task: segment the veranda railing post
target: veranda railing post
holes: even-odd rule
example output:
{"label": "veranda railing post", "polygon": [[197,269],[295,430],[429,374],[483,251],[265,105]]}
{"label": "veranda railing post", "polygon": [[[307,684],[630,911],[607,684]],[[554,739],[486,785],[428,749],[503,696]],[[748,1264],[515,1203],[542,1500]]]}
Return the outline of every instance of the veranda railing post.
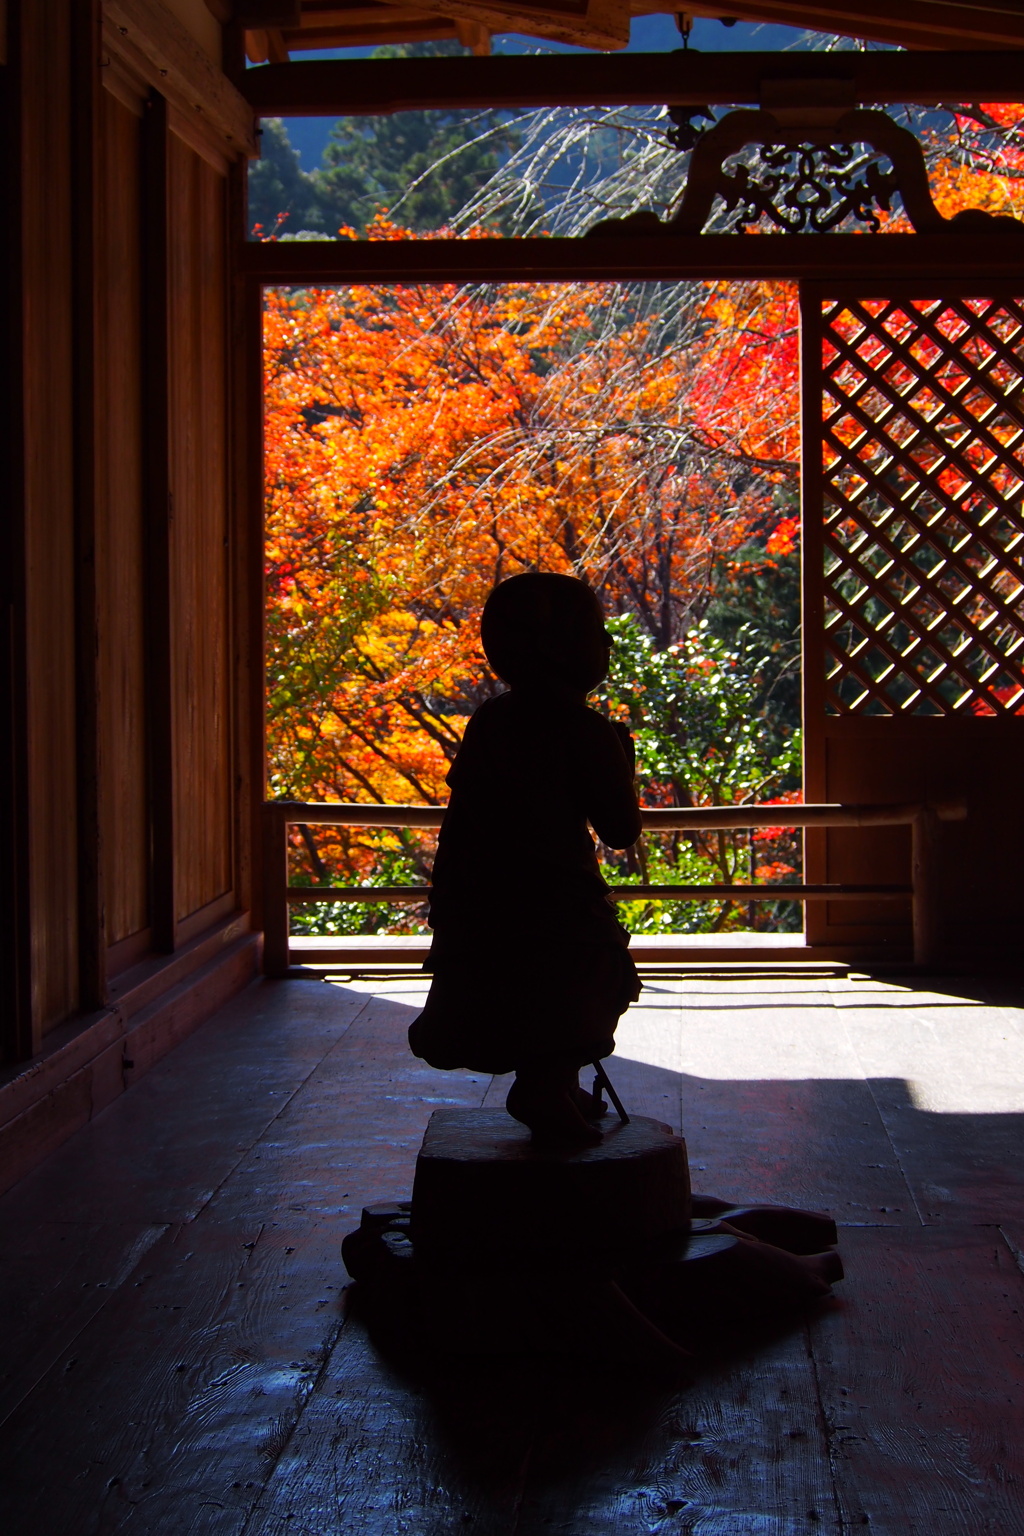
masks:
{"label": "veranda railing post", "polygon": [[921,806],[915,812],[912,822],[913,945],[915,965],[932,967],[938,959],[938,915],[936,907],[936,861],[938,830],[938,816],[930,806]]}
{"label": "veranda railing post", "polygon": [[289,912],[287,896],[287,823],[285,809],[279,805],[265,804],[263,828],[263,872],[264,928],[263,969],[268,977],[285,977],[289,968]]}

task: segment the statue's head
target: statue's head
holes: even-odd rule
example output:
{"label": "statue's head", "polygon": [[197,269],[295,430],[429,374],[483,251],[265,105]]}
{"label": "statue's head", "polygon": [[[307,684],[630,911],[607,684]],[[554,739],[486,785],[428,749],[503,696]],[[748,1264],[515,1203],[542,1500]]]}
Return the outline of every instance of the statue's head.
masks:
{"label": "statue's head", "polygon": [[494,588],[485,605],[481,623],[481,635],[487,660],[499,677],[514,688],[562,687],[587,694],[607,676],[611,639],[604,625],[604,614],[597,596],[585,582],[565,575],[546,573],[525,573],[507,579]]}

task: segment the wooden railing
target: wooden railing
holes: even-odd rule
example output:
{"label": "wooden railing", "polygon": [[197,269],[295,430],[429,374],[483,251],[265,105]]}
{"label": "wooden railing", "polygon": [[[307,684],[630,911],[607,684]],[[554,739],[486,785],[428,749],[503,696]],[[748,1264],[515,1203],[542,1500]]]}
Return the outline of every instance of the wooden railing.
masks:
{"label": "wooden railing", "polygon": [[[910,826],[912,830],[911,883],[903,885],[793,884],[612,885],[611,894],[619,900],[655,899],[686,900],[730,899],[736,902],[810,900],[846,901],[912,899],[914,963],[926,966],[937,960],[935,855],[940,822],[965,819],[967,807],[960,801],[935,804],[912,803],[863,805],[785,804],[641,810],[644,830],[693,832],[785,826],[811,828]],[[264,969],[269,976],[285,976],[289,968],[289,905],[309,902],[422,902],[429,898],[430,886],[289,886],[288,881],[288,828],[293,825],[330,825],[437,830],[445,813],[443,807],[277,801],[264,803]]]}

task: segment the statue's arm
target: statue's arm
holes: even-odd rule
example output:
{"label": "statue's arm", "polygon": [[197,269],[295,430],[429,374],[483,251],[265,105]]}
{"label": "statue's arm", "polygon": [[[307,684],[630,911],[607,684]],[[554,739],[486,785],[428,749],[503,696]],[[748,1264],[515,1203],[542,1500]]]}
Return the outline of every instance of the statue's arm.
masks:
{"label": "statue's arm", "polygon": [[634,785],[635,755],[632,739],[625,726],[589,712],[594,723],[589,726],[584,770],[587,818],[602,842],[610,848],[623,849],[635,843],[641,832],[641,818]]}

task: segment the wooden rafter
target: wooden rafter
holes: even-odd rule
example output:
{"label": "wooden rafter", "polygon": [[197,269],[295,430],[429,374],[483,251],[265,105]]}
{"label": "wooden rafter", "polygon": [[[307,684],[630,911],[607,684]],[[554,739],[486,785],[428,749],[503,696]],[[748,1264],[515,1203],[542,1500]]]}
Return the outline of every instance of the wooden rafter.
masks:
{"label": "wooden rafter", "polygon": [[241,93],[202,50],[179,20],[160,0],[102,0],[103,47],[123,58],[132,71],[217,137],[232,156],[241,152],[251,157],[259,154],[250,109]]}
{"label": "wooden rafter", "polygon": [[695,14],[785,25],[873,41],[892,43],[909,48],[1024,48],[1024,5],[1015,0],[988,0],[984,3],[956,3],[952,0],[847,0],[843,3],[823,4],[818,0],[743,0],[737,5],[697,5]]}
{"label": "wooden rafter", "polygon": [[[424,27],[423,11],[431,13],[437,25],[448,17],[472,26],[489,41],[490,32],[510,32],[602,50],[619,49],[628,41],[632,16],[643,14],[680,14],[675,0],[431,0],[413,11],[405,0],[382,0],[375,6],[364,0],[245,0],[236,11],[241,24],[266,38],[268,28],[278,28],[286,50],[364,45],[374,39],[368,28],[385,29],[386,21],[367,22],[364,12],[392,9],[398,40],[414,41]],[[841,0],[833,5],[814,0],[731,0],[722,5],[701,2],[685,9],[688,15],[771,23],[924,49],[1024,48],[1024,0],[861,0]]]}
{"label": "wooden rafter", "polygon": [[[598,49],[618,49],[628,42],[631,18],[630,0],[430,0],[425,4],[410,6],[406,0],[305,0],[291,22],[280,24],[283,43],[288,52],[339,46],[366,46],[390,32],[394,41],[417,41],[425,28],[433,25],[436,35],[453,35],[478,52],[489,49],[491,31],[515,32]],[[240,7],[241,24],[265,37],[264,9],[247,5]]]}
{"label": "wooden rafter", "polygon": [[[348,9],[343,45],[353,47],[376,47],[387,44],[438,41],[457,41],[468,47],[489,52],[490,34],[476,25],[415,6],[392,6],[380,0],[367,0]],[[289,62],[293,52],[303,49],[313,50],[338,46],[337,28],[331,25],[315,26],[316,16],[305,18],[301,29],[267,28],[246,29],[246,56],[253,64],[272,63],[294,68]]]}
{"label": "wooden rafter", "polygon": [[431,0],[431,7],[440,13],[479,23],[493,32],[515,32],[590,48],[616,50],[629,42],[632,11],[629,0],[566,0],[561,5],[555,0]]}

